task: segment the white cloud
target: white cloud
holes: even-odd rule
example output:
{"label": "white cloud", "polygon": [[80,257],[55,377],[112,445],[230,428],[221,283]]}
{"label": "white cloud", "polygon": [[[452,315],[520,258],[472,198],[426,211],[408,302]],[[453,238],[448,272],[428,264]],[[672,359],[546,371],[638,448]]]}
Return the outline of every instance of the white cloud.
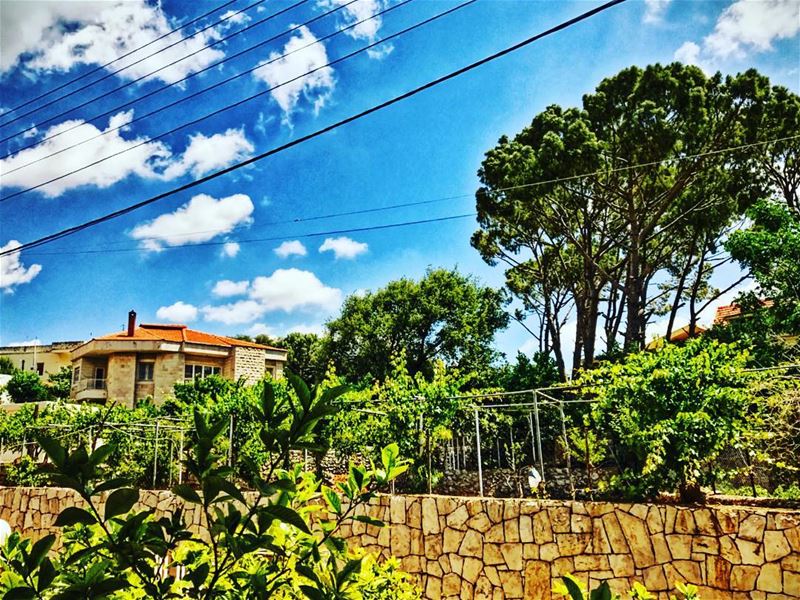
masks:
{"label": "white cloud", "polygon": [[167,179],[172,179],[189,172],[196,177],[200,177],[210,172],[221,169],[234,162],[239,161],[251,155],[254,149],[253,144],[246,138],[243,129],[235,129],[231,128],[223,133],[218,133],[208,137],[201,133],[190,136],[189,144],[179,160],[171,164],[164,171],[163,176]]}
{"label": "white cloud", "polygon": [[674,59],[685,64],[691,64],[698,65],[700,54],[701,49],[699,45],[691,41],[687,41],[676,50],[674,54]]}
{"label": "white cloud", "polygon": [[227,234],[235,227],[251,223],[254,206],[248,195],[238,194],[218,199],[204,194],[199,194],[173,212],[163,214],[149,222],[138,225],[131,232],[131,237],[140,240],[142,248],[152,251],[159,251],[165,246],[177,246],[208,241],[219,235]]}
{"label": "white cloud", "polygon": [[248,323],[262,316],[267,310],[263,305],[258,302],[251,300],[242,300],[237,302],[216,306],[205,306],[201,308],[204,318],[208,321],[221,322],[228,325]]}
{"label": "white cloud", "polygon": [[[66,173],[118,152],[126,152],[39,189],[46,196],[55,197],[67,190],[84,185],[91,185],[101,188],[106,188],[132,174],[146,179],[160,179],[158,168],[167,162],[171,155],[169,148],[160,142],[147,142],[146,138],[122,138],[123,128],[87,142],[75,149],[25,167],[15,172],[10,171],[102,133],[93,125],[85,123],[78,127],[31,148],[23,150],[0,162],[4,185],[10,187],[29,187],[51,179],[56,174]],[[124,125],[133,118],[133,110],[116,114],[109,119],[108,131]],[[44,135],[50,137],[83,122],[75,120],[62,122],[48,129]],[[141,146],[133,148],[143,142]]]}
{"label": "white cloud", "polygon": [[[20,252],[14,252],[0,257],[0,290],[7,293],[13,293],[15,285],[16,286],[31,282],[41,271],[41,265],[37,264],[33,264],[27,267],[22,264],[20,258]],[[5,245],[0,248],[0,253],[17,248],[22,245],[16,240],[11,240]]]}
{"label": "white cloud", "polygon": [[714,64],[725,59],[746,59],[750,53],[771,51],[776,40],[794,38],[800,31],[800,6],[796,0],[736,0],[725,9],[718,18],[713,32],[704,38],[701,45],[691,42],[685,42],[675,53],[675,60],[696,64],[707,71],[715,70]]}
{"label": "white cloud", "polygon": [[[306,46],[318,40],[306,26],[298,28],[298,34],[292,37],[280,52],[272,52],[262,66],[253,72],[253,77],[265,83],[271,88],[287,81],[297,78],[296,80],[281,86],[270,93],[284,113],[284,122],[289,124],[291,115],[295,110],[302,97],[312,104],[315,114],[323,107],[329,98],[335,85],[333,68],[328,67],[320,68],[328,62],[326,49],[323,43]],[[314,69],[319,69],[310,75],[299,77]],[[284,53],[290,55],[281,57]]]}
{"label": "white cloud", "polygon": [[239,254],[240,248],[240,244],[236,242],[226,242],[222,248],[222,254],[224,257],[233,258]]}
{"label": "white cloud", "polygon": [[355,241],[345,236],[336,238],[327,238],[319,248],[319,252],[333,251],[336,259],[353,259],[359,255],[368,251],[368,244]]}
{"label": "white cloud", "polygon": [[305,334],[310,333],[321,335],[324,331],[324,323],[303,323],[288,325],[282,323],[275,326],[271,326],[264,323],[255,323],[247,330],[247,334],[253,336],[263,334],[273,337],[283,337],[290,333],[301,333]]}
{"label": "white cloud", "polygon": [[[99,3],[7,0],[0,4],[0,37],[3,41],[0,56],[0,73],[4,73],[18,65],[31,73],[67,72],[77,65],[102,65],[158,38],[176,26],[164,12],[160,3],[150,3],[145,0],[131,0]],[[167,48],[180,39],[180,34],[173,34],[107,67],[110,72],[130,64],[119,76],[130,79],[137,78],[185,56],[220,38],[230,25],[241,21],[236,17]],[[223,57],[224,53],[217,46],[202,51],[163,70],[152,77],[168,82],[174,81],[203,68]],[[158,54],[146,59],[143,58],[160,50]]]}
{"label": "white cloud", "polygon": [[32,346],[39,346],[43,344],[39,338],[35,338],[27,340],[19,341],[14,341],[3,345],[15,347]]}
{"label": "white cloud", "polygon": [[[344,25],[349,26],[360,21],[365,21],[346,31],[346,35],[354,39],[367,41],[371,43],[379,39],[378,33],[382,25],[382,17],[373,17],[388,6],[390,0],[364,0],[353,3],[348,0],[320,0],[320,6],[327,9],[339,6],[345,6],[340,12],[343,16]],[[392,44],[387,43],[366,51],[370,57],[378,59],[387,56],[393,49]]]}
{"label": "white cloud", "polygon": [[176,323],[186,323],[196,320],[198,313],[198,308],[182,301],[178,301],[169,306],[163,306],[158,309],[156,313],[157,318],[166,321]]}
{"label": "white cloud", "polygon": [[341,290],[324,285],[312,272],[292,268],[290,269],[279,269],[269,276],[261,276],[254,279],[250,289],[250,298],[258,301],[269,311],[279,310],[290,312],[300,308],[315,308],[333,312],[342,302],[342,294]]}
{"label": "white cloud", "polygon": [[[171,180],[190,172],[195,176],[200,176],[248,156],[254,149],[240,129],[230,129],[225,132],[207,137],[202,134],[193,134],[183,155],[175,156],[167,145],[159,141],[150,141],[145,137],[122,137],[135,113],[131,110],[114,114],[109,120],[108,126],[104,131],[80,120],[64,121],[46,130],[43,137],[52,138],[0,161],[4,185],[10,187],[30,187],[64,173],[82,168],[97,161],[101,162],[38,189],[47,196],[55,197],[70,189],[86,185],[106,188],[132,175],[146,179]],[[71,150],[65,149],[82,142],[86,142]],[[119,152],[119,156],[102,160]]]}
{"label": "white cloud", "polygon": [[276,337],[275,331],[264,323],[256,323],[247,329],[247,334],[253,336],[262,335],[266,335],[272,337]]}
{"label": "white cloud", "polygon": [[282,258],[286,258],[293,255],[298,256],[304,256],[308,253],[305,247],[299,240],[295,240],[291,241],[286,241],[282,243],[278,247],[274,249],[275,254]]}
{"label": "white cloud", "polygon": [[218,296],[232,296],[247,293],[248,298],[218,306],[208,305],[200,309],[206,320],[232,324],[251,323],[266,313],[276,311],[291,312],[298,310],[307,310],[322,311],[327,315],[338,309],[342,301],[342,290],[324,285],[313,272],[293,268],[276,270],[271,275],[256,277],[249,286],[247,281],[236,282],[226,280],[216,283],[213,293]]}
{"label": "white cloud", "polygon": [[665,13],[670,5],[671,0],[645,0],[645,12],[643,20],[646,23],[652,24],[661,22]]}
{"label": "white cloud", "polygon": [[219,297],[228,297],[242,295],[247,292],[249,285],[249,281],[245,280],[239,281],[225,280],[221,280],[217,282],[212,290],[212,294]]}

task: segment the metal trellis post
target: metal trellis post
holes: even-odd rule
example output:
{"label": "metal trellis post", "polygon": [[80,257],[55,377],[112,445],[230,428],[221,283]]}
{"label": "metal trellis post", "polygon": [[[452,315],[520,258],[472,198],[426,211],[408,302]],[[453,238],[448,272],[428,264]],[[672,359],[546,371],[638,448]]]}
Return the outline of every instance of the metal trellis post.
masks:
{"label": "metal trellis post", "polygon": [[565,417],[563,409],[563,401],[559,400],[558,406],[561,422],[562,432],[564,443],[564,447],[568,476],[570,484],[571,495],[573,500],[575,499],[575,488],[571,468],[571,455],[565,423]]}
{"label": "metal trellis post", "polygon": [[540,474],[544,482],[545,476],[544,465],[541,441],[541,436],[538,406],[538,396],[536,391],[534,390],[533,394],[534,410],[534,417],[536,433],[536,438],[537,448],[540,465]]}
{"label": "metal trellis post", "polygon": [[155,433],[154,449],[153,470],[152,483],[154,488],[156,487],[157,475],[157,467],[158,447],[160,427],[160,422],[156,420]]}
{"label": "metal trellis post", "polygon": [[478,410],[476,407],[474,410],[474,415],[476,431],[476,440],[477,458],[479,482],[479,491],[481,498],[484,494],[483,478],[482,469],[481,446],[480,430]]}

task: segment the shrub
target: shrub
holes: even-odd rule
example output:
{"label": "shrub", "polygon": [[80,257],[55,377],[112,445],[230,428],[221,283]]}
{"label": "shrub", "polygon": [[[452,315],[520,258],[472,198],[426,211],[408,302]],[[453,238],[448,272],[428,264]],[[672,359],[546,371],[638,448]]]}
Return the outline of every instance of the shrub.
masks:
{"label": "shrub", "polygon": [[18,370],[14,372],[6,387],[6,389],[13,402],[20,403],[35,402],[47,400],[49,396],[48,390],[41,382],[40,378],[35,372]]}
{"label": "shrub", "polygon": [[621,363],[603,366],[584,375],[581,380],[597,397],[590,418],[621,471],[612,481],[612,487],[630,497],[655,496],[658,492],[679,490],[685,500],[699,486],[713,482],[718,473],[717,458],[724,448],[742,443],[752,425],[747,416],[752,403],[744,367],[748,355],[735,346],[700,340],[691,341],[683,346],[668,345],[656,352],[646,352],[630,355]]}
{"label": "shrub", "polygon": [[[331,489],[298,467],[281,469],[292,449],[317,447],[319,421],[333,411],[332,402],[343,390],[312,391],[296,378],[291,381],[295,397],[277,398],[271,385],[264,385],[258,415],[263,425],[258,434],[270,458],[245,484],[254,491],[248,494],[231,479],[232,470],[215,448],[228,423],[224,420],[209,420],[195,408],[191,453],[185,464],[194,485],[180,484],[172,490],[186,502],[188,511],[199,511],[205,519],[199,535],[188,529],[182,509],[156,520],[153,510],[133,511],[140,492],[125,480],[107,476],[112,448],[108,443],[91,452],[83,445],[70,452],[51,437],[39,439],[54,466],[53,482],[76,490],[86,507],[70,506],[58,515],[55,525],[66,528],[64,544],[57,561],[48,556],[56,538],[52,534],[32,543],[15,532],[0,551],[0,588],[5,588],[5,598],[230,598],[312,599],[356,597],[379,600],[386,598],[417,598],[408,580],[396,571],[395,565],[377,566],[362,553],[353,553],[336,533],[343,523],[355,520],[374,526],[383,525],[358,509],[407,468],[398,458],[396,445],[384,448],[378,468],[351,467],[348,479]],[[107,494],[102,511],[99,504],[101,493]]]}

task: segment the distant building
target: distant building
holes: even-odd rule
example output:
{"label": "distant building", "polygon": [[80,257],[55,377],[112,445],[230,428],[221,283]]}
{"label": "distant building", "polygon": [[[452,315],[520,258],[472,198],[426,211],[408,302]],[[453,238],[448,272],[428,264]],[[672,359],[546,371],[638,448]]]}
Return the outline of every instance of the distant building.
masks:
{"label": "distant building", "polygon": [[95,338],[73,348],[70,355],[73,372],[71,399],[82,401],[115,401],[132,407],[136,401],[150,397],[158,404],[173,395],[173,384],[217,374],[235,380],[243,378],[249,383],[255,383],[268,374],[275,378],[282,377],[287,354],[287,350],[190,329],[186,325],[168,324],[136,324],[136,313],[131,310],[126,331]]}
{"label": "distant building", "polygon": [[[747,315],[739,304],[733,303],[733,304],[717,307],[714,320],[714,325],[727,325],[732,321]],[[771,308],[774,304],[773,300],[767,299],[759,301],[762,308]]]}
{"label": "distant building", "polygon": [[0,357],[8,357],[17,369],[25,371],[33,371],[45,379],[47,374],[57,374],[61,368],[71,366],[70,351],[84,342],[80,341],[66,341],[42,345],[36,344],[32,345],[0,347]]}
{"label": "distant building", "polygon": [[[686,341],[691,337],[698,337],[707,331],[707,329],[699,325],[695,325],[694,332],[694,336],[690,335],[690,325],[686,325],[673,331],[670,336],[669,341],[672,343],[678,343]],[[664,346],[665,340],[663,336],[657,336],[645,346],[647,350],[658,350]]]}

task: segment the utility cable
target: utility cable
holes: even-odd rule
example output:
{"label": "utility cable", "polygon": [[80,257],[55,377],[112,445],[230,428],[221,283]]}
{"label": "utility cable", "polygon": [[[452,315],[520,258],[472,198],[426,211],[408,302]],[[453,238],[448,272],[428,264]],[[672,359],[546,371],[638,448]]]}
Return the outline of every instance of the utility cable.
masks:
{"label": "utility cable", "polygon": [[[703,157],[709,155],[737,151],[755,146],[786,141],[800,137],[800,133],[797,135],[769,140],[680,157],[664,159],[656,162],[641,163],[610,170],[606,169],[560,178],[532,182],[494,189],[491,193],[501,193],[546,185],[551,185],[579,179],[650,166]],[[468,193],[410,202],[400,203],[378,207],[307,216],[264,223],[267,227],[279,225],[292,224],[374,213],[403,208],[415,207],[459,199],[473,198],[476,194]],[[165,246],[161,249],[172,249],[189,246],[218,245],[231,241],[244,243],[262,241],[269,241],[345,233],[366,230],[361,228],[356,230],[344,230],[312,234],[304,234],[274,238],[236,239],[215,243],[205,243],[186,244],[179,246]],[[226,234],[250,228],[246,225],[227,229],[201,230],[172,234],[169,238],[186,237],[201,234]],[[139,247],[122,249],[108,248],[88,249],[85,253],[113,252],[137,250]],[[419,222],[430,222],[475,216],[477,212],[461,215]],[[51,252],[49,253],[31,253],[30,256],[67,253],[72,254],[84,253],[80,251]],[[139,238],[139,242],[151,240],[160,241],[158,237]],[[109,242],[110,244],[128,242],[127,240],[119,242]],[[416,221],[409,224],[420,223]]]}
{"label": "utility cable", "polygon": [[627,0],[610,0],[610,1],[505,48],[383,102],[281,145],[225,168],[126,207],[21,245],[15,248],[0,252],[0,256],[18,252],[52,242],[130,213],[186,190],[190,189],[287,150],[396,104],[516,51],[544,38],[566,29],[626,1]]}
{"label": "utility cable", "polygon": [[[77,168],[40,183],[10,194],[0,199],[1,203],[35,190],[78,173],[121,155],[166,137],[181,130],[194,125],[272,92],[277,89],[306,77],[314,73],[331,67],[369,50],[431,23],[472,4],[478,0],[467,0],[462,3],[390,35],[322,65],[242,99],[172,128],[166,131],[142,140],[137,143]],[[280,59],[276,57],[270,62]]]}
{"label": "utility cable", "polygon": [[[230,240],[199,242],[174,246],[163,246],[160,250],[175,250],[183,248],[189,248],[211,246],[221,246],[229,242],[235,242],[240,244],[269,242],[355,233],[382,230],[433,223],[449,221],[471,217],[475,217],[476,212],[466,213],[441,217],[394,223],[342,229],[301,234]],[[141,251],[142,247],[136,246],[135,247],[117,248],[111,249],[101,248],[81,250],[50,252],[36,252],[28,253],[27,256],[57,255],[68,254],[97,254]]]}
{"label": "utility cable", "polygon": [[[185,28],[226,7],[236,2],[238,0],[228,0],[219,6],[191,20],[184,23],[162,35],[117,57],[106,63],[96,67],[66,82],[20,104],[4,111],[0,113],[0,117],[4,117],[10,113],[29,105],[34,102],[68,86],[88,76],[108,67],[116,62],[157,42],[175,33],[181,29]],[[252,7],[246,7],[246,8],[226,16],[226,19],[231,18]],[[222,20],[215,22],[215,24],[219,24]],[[192,35],[195,35],[200,32],[196,32]],[[182,41],[187,38],[182,38]]]}
{"label": "utility cable", "polygon": [[[299,0],[293,4],[246,26],[232,33],[222,37],[182,57],[174,60],[148,73],[136,78],[80,104],[45,119],[0,140],[1,143],[30,131],[35,130],[86,105],[97,101],[148,78],[155,74],[217,45],[227,41],[253,28],[261,25],[309,1],[310,0]],[[70,92],[61,97],[50,101],[31,111],[22,114],[0,125],[4,126],[17,121],[34,112],[60,102],[61,101],[91,86],[87,85]],[[166,47],[125,67],[109,73],[92,83],[104,80],[167,49],[172,46]],[[258,0],[247,8],[250,8],[267,0]],[[180,40],[172,45],[174,45],[184,40]]]}
{"label": "utility cable", "polygon": [[[188,95],[136,117],[122,125],[104,130],[95,135],[14,168],[6,170],[2,173],[6,175],[42,161],[104,136],[128,127],[135,123],[167,110],[186,101],[199,96],[270,64],[332,38],[388,13],[409,3],[414,0],[402,0],[374,14],[328,34],[302,46],[245,70]],[[340,5],[299,25],[294,26],[287,30],[239,53],[243,54],[257,47],[274,41],[344,8],[350,4],[360,0],[351,0],[346,4]],[[85,125],[86,121],[74,125],[27,146],[0,157],[1,160],[17,155],[24,150],[38,145]],[[89,121],[105,117],[171,87],[167,85],[105,112],[86,120]],[[190,77],[203,71],[194,72]],[[217,65],[210,65],[207,69],[212,68]]]}

